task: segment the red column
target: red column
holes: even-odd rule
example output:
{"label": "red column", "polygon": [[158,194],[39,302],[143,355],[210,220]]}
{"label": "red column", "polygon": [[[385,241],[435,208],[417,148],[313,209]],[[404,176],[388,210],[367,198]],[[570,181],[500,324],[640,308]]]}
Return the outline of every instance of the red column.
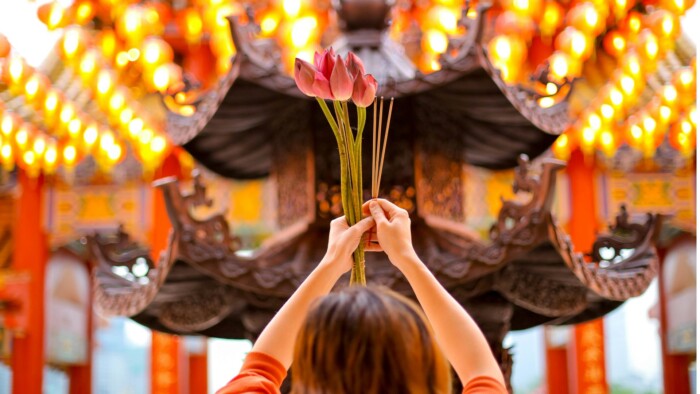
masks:
{"label": "red column", "polygon": [[43,381],[44,353],[44,304],[45,270],[48,255],[47,248],[47,242],[43,226],[43,177],[32,179],[21,169],[18,173],[19,194],[16,207],[17,213],[15,220],[14,235],[13,268],[19,271],[29,272],[30,277],[28,297],[23,304],[23,308],[27,308],[28,323],[26,331],[22,333],[17,332],[14,339],[11,359],[12,367],[12,393],[17,394],[41,394]]}
{"label": "red column", "polygon": [[548,333],[549,327],[544,327],[545,343],[546,378],[547,394],[569,394],[569,389],[568,384],[569,380],[567,364],[568,358],[568,353],[565,346],[558,346],[551,343],[550,335]]}
{"label": "red column", "polygon": [[[605,366],[604,330],[602,318],[591,322],[577,325],[573,328],[573,336],[570,348],[569,360],[570,392],[582,394],[608,394],[608,389]],[[598,227],[597,216],[594,163],[587,161],[582,152],[578,150],[572,154],[567,167],[567,172],[569,179],[571,202],[571,215],[568,229],[573,243],[579,251],[589,248],[593,245]]]}
{"label": "red column", "polygon": [[664,391],[665,393],[684,394],[691,394],[688,370],[691,361],[689,355],[670,354],[668,350],[667,335],[668,337],[668,327],[666,305],[666,298],[664,282],[664,270],[663,270],[667,249],[659,249],[660,268],[658,274],[659,310],[660,332],[660,339],[662,351],[662,360]]}
{"label": "red column", "polygon": [[[181,366],[182,344],[179,337],[153,331],[152,335],[151,356],[151,394],[179,394],[184,387],[179,373]],[[151,257],[158,265],[158,259],[161,251],[165,250],[169,232],[171,228],[162,194],[158,191],[154,191],[152,210],[152,226],[150,234]],[[182,178],[179,162],[174,154],[170,154],[156,172],[156,178],[172,176]]]}
{"label": "red column", "polygon": [[208,392],[207,359],[207,354],[205,349],[204,353],[196,354],[189,354],[189,394],[205,394]]}
{"label": "red column", "polygon": [[[68,367],[69,385],[69,394],[90,394],[92,391],[92,371],[93,349],[94,339],[93,341],[94,328],[93,295],[91,291],[90,293],[88,305],[87,327],[86,331],[88,336],[86,339],[87,343],[87,358],[85,364],[81,365],[76,365]],[[91,270],[89,262],[86,262],[89,271]],[[92,278],[91,276],[91,287],[92,285]]]}

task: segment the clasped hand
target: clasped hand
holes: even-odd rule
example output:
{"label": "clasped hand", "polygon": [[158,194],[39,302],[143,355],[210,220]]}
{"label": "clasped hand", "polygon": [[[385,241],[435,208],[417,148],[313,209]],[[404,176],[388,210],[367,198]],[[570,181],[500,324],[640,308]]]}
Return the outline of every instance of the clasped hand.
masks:
{"label": "clasped hand", "polygon": [[331,222],[328,247],[326,260],[337,266],[343,273],[349,271],[352,266],[352,254],[361,241],[365,241],[365,252],[385,252],[393,264],[400,268],[400,262],[406,260],[402,257],[416,255],[411,242],[410,219],[407,211],[384,199],[373,199],[363,204],[363,214],[369,215],[353,226],[349,226],[344,216],[335,219]]}

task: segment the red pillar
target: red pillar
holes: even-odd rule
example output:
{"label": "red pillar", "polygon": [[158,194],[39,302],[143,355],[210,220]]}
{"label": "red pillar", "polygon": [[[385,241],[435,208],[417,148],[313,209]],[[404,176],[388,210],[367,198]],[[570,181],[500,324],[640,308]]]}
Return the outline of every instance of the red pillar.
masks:
{"label": "red pillar", "polygon": [[691,360],[688,355],[670,354],[667,341],[668,329],[665,286],[664,285],[664,270],[663,270],[667,249],[659,249],[659,253],[660,267],[658,275],[659,309],[660,333],[661,338],[663,378],[664,390],[665,393],[683,394],[690,394],[690,382],[688,370]]}
{"label": "red pillar", "polygon": [[41,394],[43,382],[44,352],[44,304],[45,270],[47,259],[47,242],[43,226],[43,177],[31,178],[21,169],[18,173],[19,196],[17,201],[14,234],[13,269],[29,273],[30,279],[28,292],[29,296],[23,304],[23,308],[27,308],[28,324],[25,332],[18,332],[14,338],[11,361],[12,365],[12,393],[17,394]]}
{"label": "red pillar", "polygon": [[568,353],[565,346],[558,346],[551,343],[548,332],[549,328],[544,327],[545,343],[546,378],[547,394],[569,394],[569,389],[568,384],[569,380],[567,364],[568,364]]}
{"label": "red pillar", "polygon": [[[604,331],[603,318],[577,325],[573,329],[573,336],[570,348],[569,360],[570,392],[582,394],[605,394],[609,392],[606,375],[605,362]],[[594,163],[588,161],[579,149],[572,154],[567,167],[567,172],[569,179],[571,202],[571,215],[568,229],[573,243],[579,251],[589,248],[593,245],[598,227],[597,218],[595,175]]]}
{"label": "red pillar", "polygon": [[[90,394],[92,391],[92,371],[93,349],[94,339],[93,341],[94,329],[93,294],[90,291],[88,306],[87,327],[86,331],[88,336],[86,339],[87,343],[87,358],[85,364],[81,365],[76,365],[68,367],[69,385],[69,394]],[[88,270],[91,270],[89,261],[85,263],[88,265]],[[91,278],[91,287],[92,285],[92,276]]]}
{"label": "red pillar", "polygon": [[189,394],[206,394],[208,390],[207,361],[207,354],[205,349],[204,353],[198,354],[189,354]]}
{"label": "red pillar", "polygon": [[[151,356],[151,394],[178,394],[184,391],[183,381],[180,377],[183,347],[179,337],[153,331],[152,335]],[[155,191],[153,196],[152,217],[152,226],[150,235],[151,257],[157,265],[158,259],[161,251],[165,250],[171,226],[168,218],[163,196],[159,191]],[[156,178],[161,178],[171,176],[182,178],[179,162],[175,154],[170,154],[156,172]]]}

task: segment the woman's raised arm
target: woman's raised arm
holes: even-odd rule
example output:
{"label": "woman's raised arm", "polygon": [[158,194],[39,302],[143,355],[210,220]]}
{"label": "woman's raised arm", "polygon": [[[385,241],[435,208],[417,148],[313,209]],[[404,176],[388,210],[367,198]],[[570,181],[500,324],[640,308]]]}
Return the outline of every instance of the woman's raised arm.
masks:
{"label": "woman's raised arm", "polygon": [[375,219],[379,243],[393,264],[405,275],[434,330],[440,346],[464,385],[479,375],[491,377],[504,384],[503,375],[484,336],[474,321],[462,307],[442,286],[417,256],[411,241],[409,213],[386,200],[376,199],[365,204]]}
{"label": "woman's raised arm", "polygon": [[291,366],[296,337],[306,317],[310,306],[314,300],[324,295],[328,294],[341,275],[348,271],[352,265],[352,254],[362,238],[362,235],[374,226],[374,221],[372,217],[365,218],[352,227],[348,226],[345,216],[331,221],[328,250],[324,258],[277,313],[263,331],[253,346],[252,351],[266,354],[276,359],[287,369]]}

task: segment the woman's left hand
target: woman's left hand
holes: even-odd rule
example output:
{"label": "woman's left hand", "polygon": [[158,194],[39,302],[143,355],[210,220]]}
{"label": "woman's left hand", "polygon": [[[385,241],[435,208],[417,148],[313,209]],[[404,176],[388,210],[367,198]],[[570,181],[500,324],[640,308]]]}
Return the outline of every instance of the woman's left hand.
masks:
{"label": "woman's left hand", "polygon": [[[344,215],[331,221],[329,236],[328,248],[323,261],[324,262],[338,268],[341,275],[352,268],[352,255],[362,239],[363,235],[374,227],[375,222],[371,216],[363,219],[353,226],[349,226]],[[364,246],[366,251],[372,251],[376,248],[373,244],[369,244]]]}

